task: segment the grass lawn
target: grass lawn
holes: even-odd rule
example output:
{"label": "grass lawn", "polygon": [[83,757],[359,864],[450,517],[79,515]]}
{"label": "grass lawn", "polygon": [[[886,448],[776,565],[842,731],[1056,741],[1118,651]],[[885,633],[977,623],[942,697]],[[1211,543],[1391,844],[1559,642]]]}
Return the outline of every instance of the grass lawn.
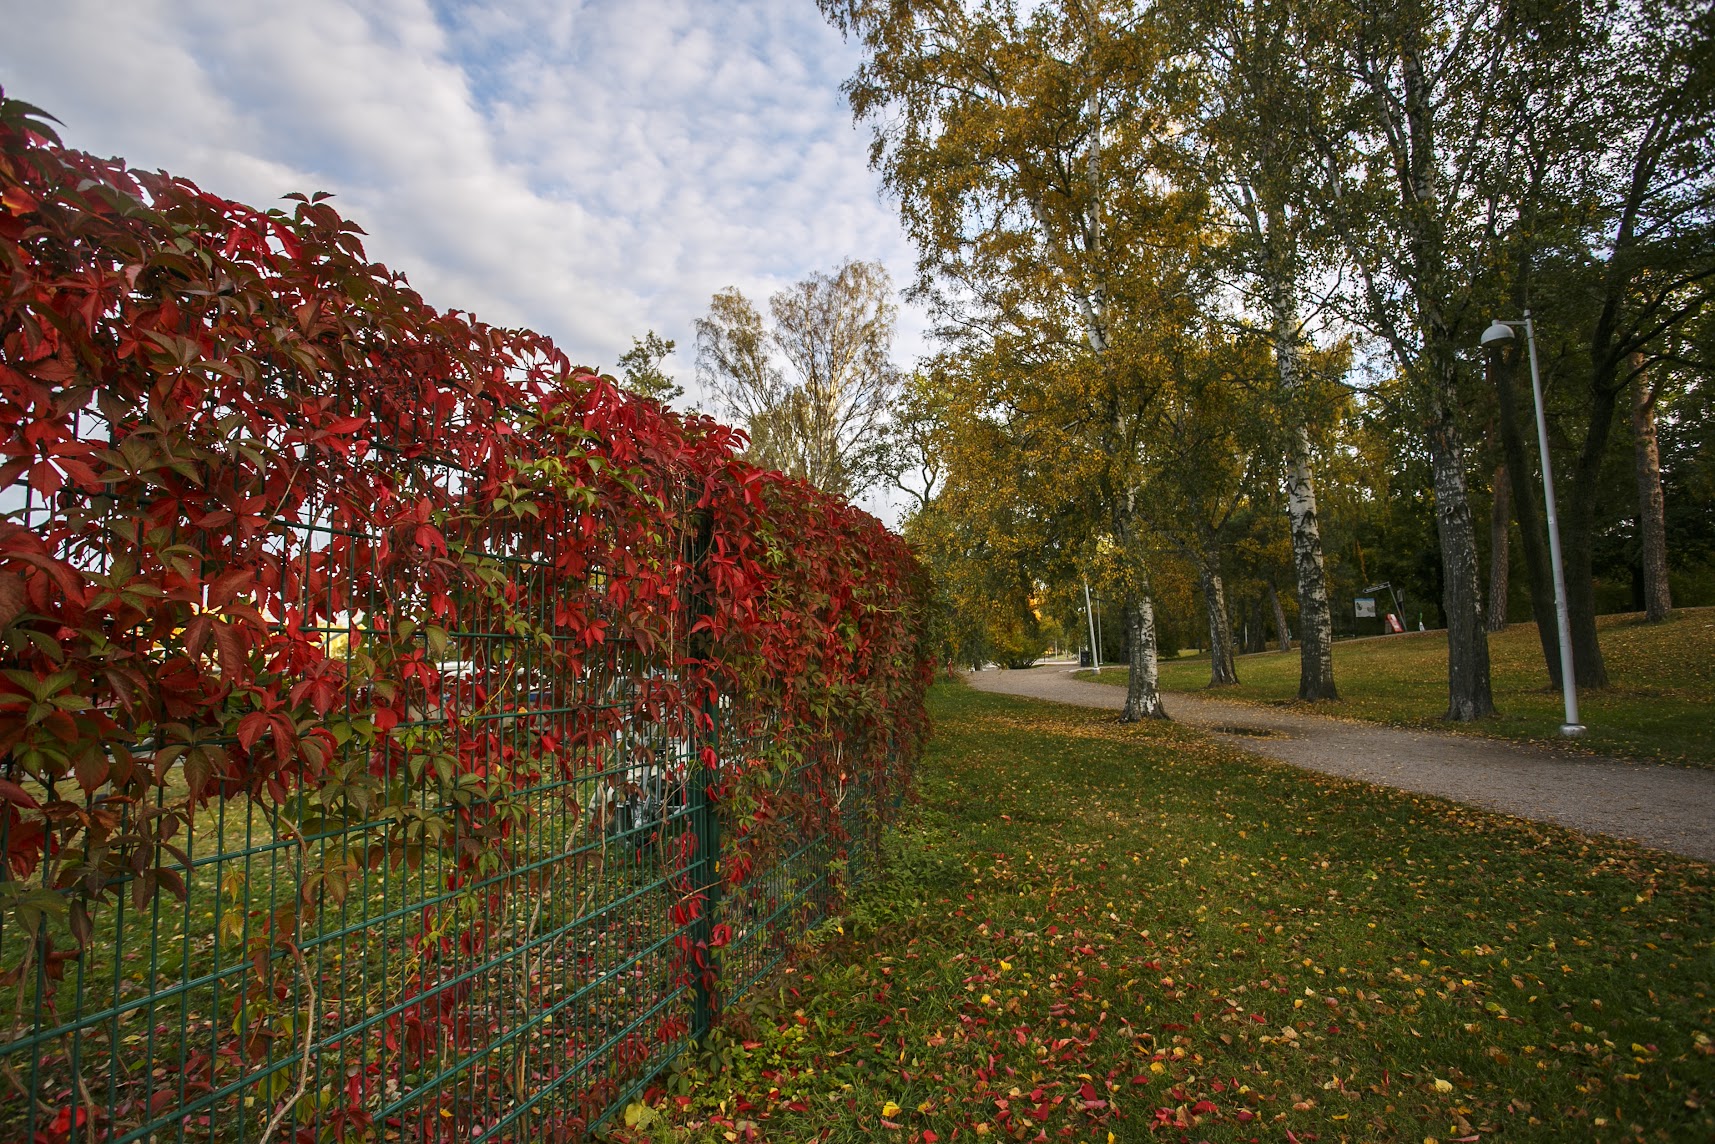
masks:
{"label": "grass lawn", "polygon": [[889,843],[884,875],[864,888],[843,923],[793,967],[777,997],[739,1008],[700,1069],[673,1077],[651,1107],[633,1106],[618,1137],[659,1141],[1163,1141],[1514,1141],[1715,1139],[1715,898],[1709,865],[1257,760],[1179,725],[1121,726],[1109,714],[941,686],[932,695],[937,731],[921,773],[921,803]]}
{"label": "grass lawn", "polygon": [[[1715,767],[1715,608],[1682,609],[1666,624],[1648,625],[1638,616],[1608,616],[1599,619],[1599,636],[1612,683],[1607,689],[1580,692],[1580,716],[1590,730],[1581,745],[1596,753]],[[1550,691],[1535,624],[1514,624],[1490,637],[1493,691],[1499,716],[1476,725],[1443,723],[1447,702],[1445,632],[1433,632],[1342,642],[1334,646],[1335,676],[1342,700],[1315,708],[1330,714],[1376,722],[1434,727],[1500,737],[1557,741],[1563,710],[1559,690]],[[1301,658],[1296,648],[1288,653],[1271,652],[1238,657],[1239,685],[1210,692],[1218,697],[1264,704],[1296,703]],[[1207,688],[1209,671],[1207,655],[1162,661],[1160,675],[1163,691],[1192,691]],[[1124,670],[1102,671],[1099,681],[1124,686]]]}

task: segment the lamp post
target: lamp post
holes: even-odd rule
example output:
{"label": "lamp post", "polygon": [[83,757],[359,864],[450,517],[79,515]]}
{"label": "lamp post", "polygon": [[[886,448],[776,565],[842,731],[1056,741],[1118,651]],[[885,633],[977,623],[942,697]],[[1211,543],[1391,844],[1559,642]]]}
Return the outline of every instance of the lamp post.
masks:
{"label": "lamp post", "polygon": [[1521,325],[1525,328],[1533,392],[1534,406],[1546,508],[1546,514],[1555,599],[1565,718],[1560,730],[1565,737],[1582,737],[1586,729],[1579,719],[1569,616],[1566,597],[1557,512],[1533,323],[1528,307],[1522,320],[1496,320],[1481,334],[1480,345],[1487,346],[1515,337],[1513,327]]}
{"label": "lamp post", "polygon": [[1099,675],[1101,665],[1100,658],[1100,647],[1098,639],[1095,616],[1091,601],[1091,595],[1087,577],[1083,584],[1091,642],[1091,659],[1094,672]]}

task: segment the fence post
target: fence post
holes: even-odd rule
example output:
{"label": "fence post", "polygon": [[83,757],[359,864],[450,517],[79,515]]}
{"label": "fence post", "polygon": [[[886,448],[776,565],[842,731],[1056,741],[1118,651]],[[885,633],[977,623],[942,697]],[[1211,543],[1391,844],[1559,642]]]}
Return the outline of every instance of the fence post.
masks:
{"label": "fence post", "polygon": [[[717,988],[719,959],[709,946],[724,887],[720,866],[721,834],[717,803],[710,789],[718,780],[718,770],[705,763],[705,751],[711,751],[718,760],[720,727],[718,701],[707,685],[697,699],[697,713],[707,721],[707,728],[694,721],[687,793],[691,820],[697,845],[692,867],[692,885],[701,895],[701,909],[689,929],[694,948],[704,951],[709,963],[705,966],[694,966],[693,1040],[701,1040],[711,1027],[718,1008]],[[688,617],[691,625],[712,611],[708,594],[707,559],[712,546],[712,521],[707,513],[696,513],[692,589]],[[705,630],[692,635],[689,648],[694,658],[705,663],[713,657],[712,634]]]}

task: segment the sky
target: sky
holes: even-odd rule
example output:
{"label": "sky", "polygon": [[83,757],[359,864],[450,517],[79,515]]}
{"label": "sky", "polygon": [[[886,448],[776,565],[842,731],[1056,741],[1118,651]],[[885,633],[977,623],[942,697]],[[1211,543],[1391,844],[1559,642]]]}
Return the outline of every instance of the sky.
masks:
{"label": "sky", "polygon": [[[900,287],[911,279],[913,254],[867,160],[869,127],[855,125],[839,88],[859,57],[821,17],[813,0],[344,0],[0,0],[0,87],[58,117],[67,145],[189,178],[214,193],[264,207],[290,191],[333,191],[337,207],[366,230],[369,256],[402,271],[431,304],[546,333],[576,362],[610,370],[634,337],[651,328],[678,343],[667,367],[695,398],[693,324],[716,290],[736,285],[760,304],[774,290],[852,258],[882,260]],[[895,358],[906,367],[925,349],[925,316],[903,304]]]}

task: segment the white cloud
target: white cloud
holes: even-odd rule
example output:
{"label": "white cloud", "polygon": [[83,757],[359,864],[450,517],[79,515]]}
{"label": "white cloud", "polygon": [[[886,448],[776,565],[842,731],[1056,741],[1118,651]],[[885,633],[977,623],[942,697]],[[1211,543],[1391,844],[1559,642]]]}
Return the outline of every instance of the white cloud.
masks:
{"label": "white cloud", "polygon": [[[547,332],[574,360],[607,367],[648,326],[679,342],[674,369],[687,382],[692,371],[692,324],[715,290],[734,284],[757,297],[850,257],[883,259],[901,284],[911,273],[911,252],[866,163],[867,132],[853,126],[838,87],[857,59],[807,0],[503,0],[455,5],[419,0],[297,0],[289,6],[215,0],[0,0],[0,84],[61,118],[67,144],[189,177],[214,192],[265,206],[290,190],[332,190],[340,208],[366,228],[370,255],[404,272],[432,303]],[[921,350],[924,320],[908,311],[902,323],[901,359]]]}

